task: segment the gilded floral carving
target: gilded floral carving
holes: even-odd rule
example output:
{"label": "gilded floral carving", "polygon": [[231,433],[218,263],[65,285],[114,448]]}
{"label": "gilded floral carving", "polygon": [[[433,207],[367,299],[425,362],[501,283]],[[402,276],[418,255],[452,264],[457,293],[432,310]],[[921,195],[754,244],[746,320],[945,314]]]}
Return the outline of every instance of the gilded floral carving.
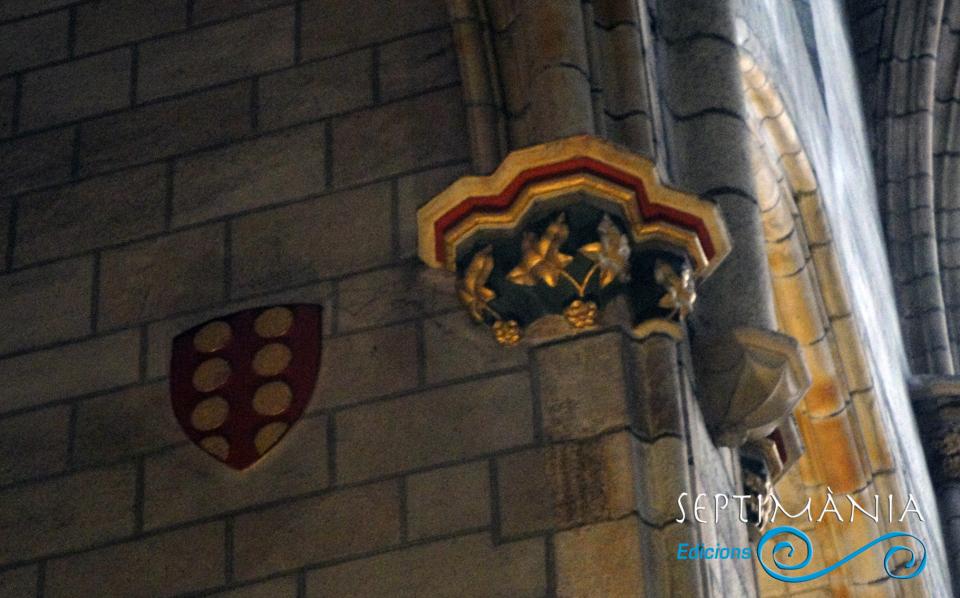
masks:
{"label": "gilded floral carving", "polygon": [[562,213],[559,217],[549,225],[543,235],[539,236],[531,232],[524,233],[522,245],[522,258],[521,263],[511,270],[507,277],[512,283],[530,286],[535,285],[539,280],[551,287],[555,287],[564,270],[574,258],[559,251],[560,247],[568,239],[569,229],[565,222],[565,217]]}
{"label": "gilded floral carving", "polygon": [[464,275],[457,283],[457,289],[458,297],[467,309],[472,318],[477,322],[483,322],[485,311],[489,310],[488,303],[496,297],[496,293],[485,286],[494,266],[494,260],[492,256],[492,246],[487,246],[475,254],[466,270]]}
{"label": "gilded floral carving", "polygon": [[655,267],[655,276],[657,283],[667,290],[658,303],[661,308],[671,310],[671,317],[676,316],[683,320],[691,313],[697,296],[690,268],[683,268],[679,276],[670,265],[664,262],[658,262]]}
{"label": "gilded floral carving", "polygon": [[600,238],[599,242],[590,243],[580,247],[579,252],[595,263],[601,272],[600,281],[600,286],[605,287],[618,279],[625,283],[629,277],[628,262],[631,251],[628,239],[613,222],[609,215],[605,215],[598,227],[598,231]]}

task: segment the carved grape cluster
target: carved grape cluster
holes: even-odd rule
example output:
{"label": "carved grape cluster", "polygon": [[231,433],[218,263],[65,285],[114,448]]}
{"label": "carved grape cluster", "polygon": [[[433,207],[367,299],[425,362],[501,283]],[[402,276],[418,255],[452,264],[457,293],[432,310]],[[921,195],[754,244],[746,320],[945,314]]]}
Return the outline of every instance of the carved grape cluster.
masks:
{"label": "carved grape cluster", "polygon": [[564,316],[569,323],[576,328],[588,328],[596,325],[596,321],[598,310],[596,303],[589,301],[575,300],[563,311]]}
{"label": "carved grape cluster", "polygon": [[496,340],[503,346],[515,346],[520,340],[521,336],[519,324],[515,320],[501,321],[494,322],[493,329]]}

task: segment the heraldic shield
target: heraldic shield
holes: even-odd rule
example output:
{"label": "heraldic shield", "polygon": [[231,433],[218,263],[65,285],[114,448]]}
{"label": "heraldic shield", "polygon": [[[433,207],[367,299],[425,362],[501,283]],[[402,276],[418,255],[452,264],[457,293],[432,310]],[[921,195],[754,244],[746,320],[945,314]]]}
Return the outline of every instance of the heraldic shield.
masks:
{"label": "heraldic shield", "polygon": [[304,413],[315,385],[320,364],[322,307],[318,305],[298,304],[251,309],[218,318],[195,327],[177,336],[173,342],[170,376],[171,398],[174,413],[189,439],[215,458],[233,468],[243,470],[256,462],[275,446]]}

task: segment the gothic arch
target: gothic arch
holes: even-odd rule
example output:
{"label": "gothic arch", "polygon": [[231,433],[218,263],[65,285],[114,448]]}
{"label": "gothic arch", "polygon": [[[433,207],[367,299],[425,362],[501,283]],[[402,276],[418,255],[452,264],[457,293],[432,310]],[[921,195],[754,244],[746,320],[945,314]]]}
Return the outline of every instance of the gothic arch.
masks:
{"label": "gothic arch", "polygon": [[[828,487],[835,494],[850,494],[864,501],[868,496],[893,494],[897,505],[906,500],[903,479],[894,462],[888,441],[889,432],[878,406],[870,369],[852,312],[849,293],[840,268],[817,180],[787,109],[774,86],[752,55],[744,51],[740,60],[748,124],[751,131],[751,149],[756,196],[761,209],[768,264],[780,331],[797,339],[813,383],[794,411],[806,450],[793,469],[788,470],[775,486],[781,495],[790,498],[788,510],[797,512],[809,496],[815,505],[822,505]],[[912,531],[901,524],[862,518],[853,524],[808,526],[819,554],[813,561],[831,564],[884,533],[895,530]],[[924,596],[923,578],[915,578],[906,583],[889,579],[877,560],[854,560],[829,579],[800,585],[830,589],[834,595],[858,595],[857,587],[869,584],[874,593],[882,586],[891,596],[902,590]],[[764,586],[768,578],[759,575],[761,590],[770,596],[783,591],[782,584]]]}

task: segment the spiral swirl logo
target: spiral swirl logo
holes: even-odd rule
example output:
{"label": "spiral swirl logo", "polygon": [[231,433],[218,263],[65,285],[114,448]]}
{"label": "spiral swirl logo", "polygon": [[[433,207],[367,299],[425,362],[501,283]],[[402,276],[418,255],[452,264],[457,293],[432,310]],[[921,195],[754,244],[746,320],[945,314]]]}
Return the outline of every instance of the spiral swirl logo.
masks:
{"label": "spiral swirl logo", "polygon": [[[794,583],[804,582],[816,579],[828,574],[876,546],[886,541],[901,537],[914,539],[923,552],[918,564],[916,551],[909,546],[898,544],[889,548],[884,555],[884,569],[888,576],[898,579],[909,579],[917,576],[924,570],[927,560],[926,548],[921,540],[911,534],[903,532],[891,532],[877,538],[833,564],[820,570],[804,574],[802,572],[811,562],[814,552],[810,538],[805,532],[791,526],[780,526],[767,531],[761,538],[757,546],[757,560],[768,575],[780,581]],[[779,540],[768,554],[776,571],[765,560],[763,549],[766,544],[782,534],[796,537],[804,544],[806,552],[802,561],[795,564],[784,563],[776,556],[785,552],[785,558],[794,556],[795,548],[790,540]],[[896,573],[890,565],[894,557],[899,552],[909,553],[909,558],[902,567],[903,574]],[[796,576],[789,576],[778,571],[802,573]]]}

